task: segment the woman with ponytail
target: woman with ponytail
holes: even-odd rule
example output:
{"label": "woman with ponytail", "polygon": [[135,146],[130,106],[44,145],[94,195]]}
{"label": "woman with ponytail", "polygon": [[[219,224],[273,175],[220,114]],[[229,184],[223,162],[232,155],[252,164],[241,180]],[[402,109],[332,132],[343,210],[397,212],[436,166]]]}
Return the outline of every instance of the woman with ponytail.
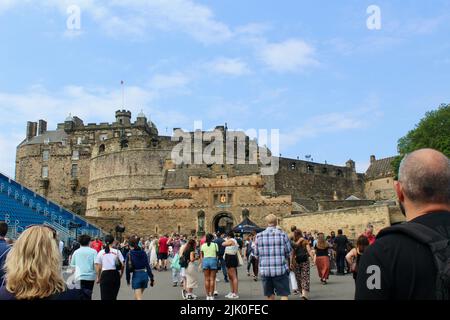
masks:
{"label": "woman with ponytail", "polygon": [[100,285],[101,296],[101,300],[117,300],[117,296],[120,288],[120,284],[124,269],[124,259],[120,250],[113,248],[114,241],[114,237],[108,234],[105,238],[104,248],[98,254],[95,262],[97,271],[97,281]]}
{"label": "woman with ponytail", "polygon": [[207,234],[205,243],[201,247],[201,261],[204,274],[205,284],[205,289],[207,297],[206,300],[214,300],[214,294],[216,278],[216,275],[218,267],[218,255],[219,249],[217,243],[213,242],[214,238],[212,234]]}

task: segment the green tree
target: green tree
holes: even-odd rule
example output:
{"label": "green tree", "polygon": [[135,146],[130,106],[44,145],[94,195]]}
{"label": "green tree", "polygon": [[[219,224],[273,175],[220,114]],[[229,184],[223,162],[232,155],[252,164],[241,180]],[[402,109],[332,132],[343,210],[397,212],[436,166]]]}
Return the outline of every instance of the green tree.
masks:
{"label": "green tree", "polygon": [[397,179],[400,162],[406,154],[422,148],[432,148],[442,152],[448,157],[450,157],[450,104],[443,104],[436,110],[430,111],[426,113],[424,118],[416,125],[414,129],[410,131],[403,137],[398,140],[398,149],[399,155],[392,163]]}

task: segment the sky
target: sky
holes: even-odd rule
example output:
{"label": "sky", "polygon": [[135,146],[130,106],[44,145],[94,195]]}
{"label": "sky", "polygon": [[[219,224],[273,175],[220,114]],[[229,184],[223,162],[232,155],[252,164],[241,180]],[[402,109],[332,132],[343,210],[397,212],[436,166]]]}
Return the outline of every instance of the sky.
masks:
{"label": "sky", "polygon": [[121,84],[124,80],[124,108],[136,115],[142,110],[157,126],[161,135],[171,135],[174,126],[193,130],[195,121],[202,121],[204,130],[226,123],[230,129],[280,129],[280,152],[283,156],[304,159],[308,154],[317,162],[344,165],[348,159],[354,159],[359,173],[367,169],[372,153],[378,158],[396,155],[397,140],[414,127],[427,112],[450,100],[450,1],[374,0],[305,1],[293,0],[225,0],[204,1],[194,0],[0,0],[0,109],[2,114],[0,129],[0,172],[14,177],[15,155],[16,146],[25,139],[27,121],[47,120],[49,130],[54,130],[70,113],[83,119],[85,123],[113,122],[115,111],[123,108]]}

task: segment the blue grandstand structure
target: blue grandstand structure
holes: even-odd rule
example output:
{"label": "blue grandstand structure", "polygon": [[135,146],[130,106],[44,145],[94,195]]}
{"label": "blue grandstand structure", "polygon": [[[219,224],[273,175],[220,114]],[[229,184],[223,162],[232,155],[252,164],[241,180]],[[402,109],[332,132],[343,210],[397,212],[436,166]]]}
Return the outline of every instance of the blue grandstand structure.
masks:
{"label": "blue grandstand structure", "polygon": [[103,233],[100,228],[90,223],[85,219],[75,213],[71,212],[28,189],[10,178],[0,173],[0,221],[4,221],[9,225],[8,237],[15,239],[28,227],[32,225],[47,225],[55,229],[59,233],[59,238],[67,244],[71,243],[78,235],[87,234],[93,237],[97,236],[102,237]]}

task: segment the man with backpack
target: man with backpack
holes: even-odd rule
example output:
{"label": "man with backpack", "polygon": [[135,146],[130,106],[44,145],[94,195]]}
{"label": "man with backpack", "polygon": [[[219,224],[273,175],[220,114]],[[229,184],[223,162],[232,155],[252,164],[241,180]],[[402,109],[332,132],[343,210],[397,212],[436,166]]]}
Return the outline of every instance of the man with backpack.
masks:
{"label": "man with backpack", "polygon": [[367,248],[361,259],[357,278],[355,299],[360,300],[379,300],[383,299],[406,300],[449,300],[450,286],[450,163],[448,157],[437,151],[430,149],[422,149],[405,156],[400,165],[398,180],[395,184],[395,188],[399,201],[401,210],[406,217],[406,223],[386,228],[379,233],[375,242]]}

